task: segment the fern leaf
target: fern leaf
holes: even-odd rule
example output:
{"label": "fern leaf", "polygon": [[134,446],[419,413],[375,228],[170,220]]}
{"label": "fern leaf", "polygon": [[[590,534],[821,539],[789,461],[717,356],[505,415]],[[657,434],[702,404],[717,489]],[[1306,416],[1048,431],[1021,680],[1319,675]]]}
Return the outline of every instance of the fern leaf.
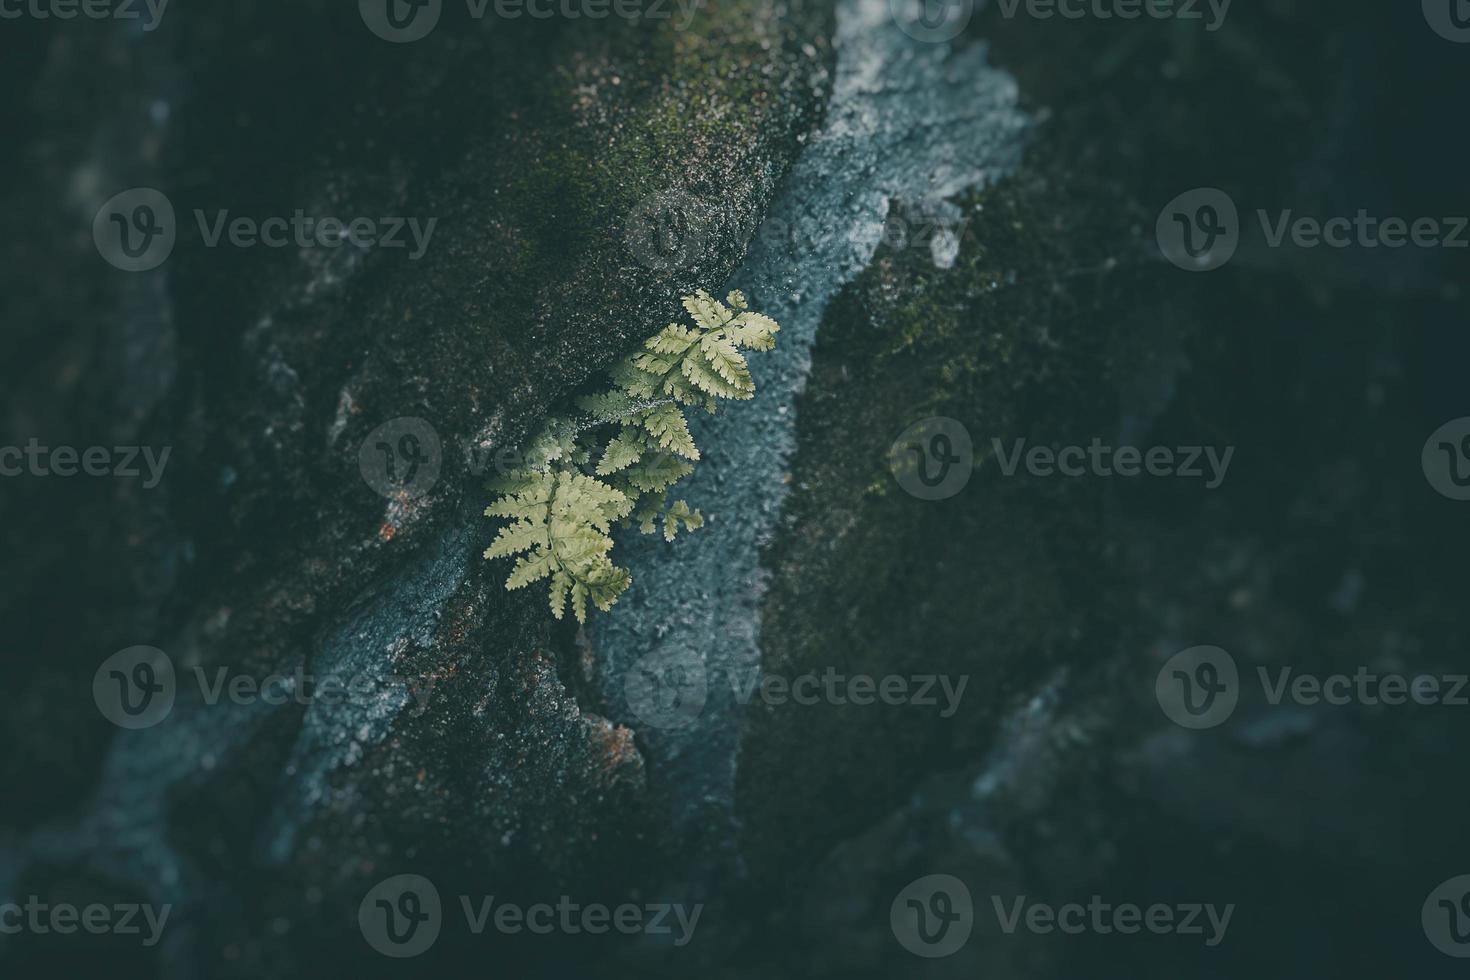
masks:
{"label": "fern leaf", "polygon": [[579,624],[586,625],[586,614],[585,603],[587,595],[586,586],[580,582],[575,582],[572,587],[570,595],[573,612]]}
{"label": "fern leaf", "polygon": [[679,362],[679,356],[648,353],[644,353],[634,356],[633,361],[634,366],[646,373],[661,378],[676,367]]}
{"label": "fern leaf", "polygon": [[613,545],[612,539],[605,533],[585,524],[574,522],[559,522],[553,521],[551,535],[557,558],[575,579],[579,570],[586,568],[607,555]]}
{"label": "fern leaf", "polygon": [[506,497],[496,501],[486,508],[484,514],[488,517],[499,517],[530,522],[537,525],[545,524],[548,514],[548,504],[544,501],[527,500],[523,497]]}
{"label": "fern leaf", "polygon": [[597,574],[589,578],[587,585],[589,595],[596,607],[604,612],[608,611],[616,600],[631,584],[631,575],[627,570],[614,566],[609,561]]}
{"label": "fern leaf", "polygon": [[779,331],[779,325],[772,319],[762,314],[750,312],[742,312],[723,331],[726,337],[737,346],[759,351],[768,351],[775,346],[775,333]]}
{"label": "fern leaf", "polygon": [[532,554],[518,558],[506,583],[507,590],[518,589],[535,582],[551,574],[554,568],[554,559],[551,552],[548,548],[538,546]]}
{"label": "fern leaf", "polygon": [[672,372],[664,379],[663,390],[664,394],[673,398],[681,404],[690,405],[697,404],[705,400],[707,396],[694,387],[687,377],[681,372],[677,373]]}
{"label": "fern leaf", "polygon": [[577,427],[571,419],[560,417],[553,417],[531,441],[525,453],[525,460],[531,470],[544,470],[554,462],[565,459],[576,451]]}
{"label": "fern leaf", "polygon": [[613,523],[636,523],[645,534],[661,530],[666,540],[703,525],[702,515],[682,500],[667,504],[667,488],[690,474],[699,455],[681,407],[702,404],[713,413],[719,398],[748,399],[755,388],[742,349],[769,350],[779,326],[767,316],[750,312],[745,295],[733,289],[723,304],[702,290],[682,300],[696,327],[672,323],[644,342],[643,349],[619,360],[609,371],[615,388],[576,400],[583,416],[550,418],[531,441],[524,465],[490,484],[498,496],[484,509],[487,516],[509,519],[485,551],[485,558],[514,557],[506,588],[515,589],[548,578],[548,604],[554,618],[563,619],[569,606],[578,623],[586,624],[588,602],[606,612],[631,585],[631,574],[611,561]]}
{"label": "fern leaf", "polygon": [[699,339],[699,333],[677,323],[671,323],[659,333],[647,341],[645,345],[649,350],[659,354],[680,356]]}
{"label": "fern leaf", "polygon": [[704,523],[701,512],[696,509],[691,510],[686,501],[678,500],[670,511],[681,519],[686,529],[694,530],[702,527]]}
{"label": "fern leaf", "polygon": [[567,514],[571,514],[604,532],[608,530],[609,521],[626,515],[631,503],[621,491],[599,480],[580,473],[573,473],[558,486],[557,505]]}
{"label": "fern leaf", "polygon": [[722,339],[715,334],[703,339],[700,348],[708,366],[731,386],[739,391],[754,394],[754,385],[746,361],[730,342]]}
{"label": "fern leaf", "polygon": [[652,534],[656,529],[656,521],[660,517],[666,496],[666,491],[662,490],[649,494],[640,499],[638,507],[633,516],[639,523],[640,531],[644,534]]}
{"label": "fern leaf", "polygon": [[661,449],[673,452],[687,459],[697,461],[700,456],[689,432],[686,419],[678,407],[671,404],[657,407],[647,412],[642,419],[642,424],[654,441]]}
{"label": "fern leaf", "polygon": [[614,437],[609,443],[596,469],[597,475],[604,476],[618,472],[637,462],[644,451],[643,443],[634,434],[626,433]]}
{"label": "fern leaf", "polygon": [[624,393],[634,398],[646,399],[655,397],[661,382],[661,377],[647,373],[636,366],[630,359],[619,362],[610,372],[614,381]]}
{"label": "fern leaf", "polygon": [[694,468],[691,464],[672,455],[660,453],[642,460],[624,474],[627,482],[643,493],[651,493],[663,490],[692,472]]}
{"label": "fern leaf", "polygon": [[520,521],[501,528],[496,538],[486,550],[484,554],[487,559],[515,554],[537,546],[543,546],[548,543],[546,526],[525,521]]}
{"label": "fern leaf", "polygon": [[493,492],[497,492],[510,496],[517,496],[531,498],[549,499],[550,491],[553,481],[549,474],[539,472],[526,468],[518,468],[490,481],[488,486]]}
{"label": "fern leaf", "polygon": [[552,614],[558,621],[563,618],[568,590],[572,589],[572,580],[564,571],[558,570],[553,574],[549,588],[549,603]]}
{"label": "fern leaf", "polygon": [[625,416],[631,411],[632,399],[624,392],[617,389],[580,398],[576,402],[581,410],[599,421],[613,421]]}
{"label": "fern leaf", "polygon": [[732,317],[731,311],[704,290],[699,290],[693,295],[684,297],[682,301],[685,308],[698,325],[706,330],[716,330]]}
{"label": "fern leaf", "polygon": [[680,500],[675,502],[664,516],[663,535],[667,542],[672,542],[676,537],[681,521],[686,530],[693,530],[703,525],[703,519],[698,511],[691,511],[687,502]]}
{"label": "fern leaf", "polygon": [[690,356],[683,359],[682,370],[684,375],[694,387],[710,396],[737,399],[749,397],[725,380],[705,363],[703,358]]}

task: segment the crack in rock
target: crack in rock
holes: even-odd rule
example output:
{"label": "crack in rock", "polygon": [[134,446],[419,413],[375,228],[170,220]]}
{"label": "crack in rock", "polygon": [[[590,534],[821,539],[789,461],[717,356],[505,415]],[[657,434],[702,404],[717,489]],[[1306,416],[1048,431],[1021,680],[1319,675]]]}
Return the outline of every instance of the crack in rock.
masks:
{"label": "crack in rock", "polygon": [[[787,460],[795,448],[795,403],[811,366],[810,350],[828,303],[873,260],[893,202],[938,215],[957,213],[946,199],[996,180],[1019,165],[1029,118],[1019,107],[1017,82],[1009,74],[988,64],[982,41],[961,49],[914,40],[891,19],[887,0],[843,0],[838,10],[837,77],[825,124],[794,166],[729,286],[745,290],[754,308],[773,316],[782,326],[776,349],[750,358],[758,389],[754,401],[690,419],[703,460],[680,493],[703,511],[709,526],[691,539],[673,544],[631,533],[618,542],[619,560],[633,571],[633,586],[616,609],[590,626],[604,697],[618,721],[636,729],[650,767],[650,783],[677,830],[704,833],[713,847],[729,840],[741,711],[759,682],[761,605],[765,584],[759,553],[776,529],[784,497]],[[929,243],[938,268],[953,265],[950,243],[941,234]]]}

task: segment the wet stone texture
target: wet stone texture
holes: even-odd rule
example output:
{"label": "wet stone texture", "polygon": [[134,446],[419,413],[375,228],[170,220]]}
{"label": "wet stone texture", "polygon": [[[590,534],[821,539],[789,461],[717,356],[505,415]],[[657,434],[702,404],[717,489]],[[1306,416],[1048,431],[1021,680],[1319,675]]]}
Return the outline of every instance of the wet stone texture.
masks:
{"label": "wet stone texture", "polygon": [[[503,570],[483,563],[486,460],[517,443],[616,357],[678,311],[679,294],[725,279],[741,259],[752,227],[822,112],[830,82],[830,9],[799,4],[759,11],[709,6],[686,31],[671,23],[472,22],[451,10],[428,39],[391,47],[364,29],[353,4],[218,5],[170,19],[148,37],[102,25],[85,34],[22,25],[38,46],[5,70],[25,160],[7,159],[6,207],[35,232],[6,261],[7,325],[19,354],[5,363],[6,442],[172,446],[164,481],[145,490],[136,482],[6,483],[5,610],[18,677],[2,693],[6,780],[30,788],[0,813],[0,891],[56,894],[77,876],[175,906],[175,924],[151,950],[8,942],[18,964],[59,956],[171,976],[290,975],[356,958],[381,967],[357,931],[356,906],[372,883],[399,871],[433,877],[446,893],[623,895],[661,859],[643,811],[645,770],[633,735],[578,699],[571,630],[553,630],[543,595],[504,593]],[[438,223],[422,259],[397,250],[208,247],[193,221],[196,208],[208,216],[404,216]],[[159,270],[129,276],[100,264],[86,216],[116,192],[142,184],[165,191],[181,220],[178,246]],[[138,643],[165,649],[181,677],[178,704],[161,725],[120,733],[90,703],[91,674],[109,653]],[[361,473],[359,451],[377,427],[403,416],[427,420],[443,446],[437,479],[421,494],[380,495]],[[199,695],[194,669],[259,679],[275,674],[364,680],[373,694],[339,702],[211,704]],[[676,226],[698,226],[701,246],[669,268],[638,246],[650,197]],[[39,264],[41,282],[16,281]]]}

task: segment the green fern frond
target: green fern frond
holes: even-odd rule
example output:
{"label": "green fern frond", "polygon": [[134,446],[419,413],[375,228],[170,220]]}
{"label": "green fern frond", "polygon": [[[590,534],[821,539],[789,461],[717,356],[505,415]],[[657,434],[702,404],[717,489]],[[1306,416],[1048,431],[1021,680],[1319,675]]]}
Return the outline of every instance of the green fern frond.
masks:
{"label": "green fern frond", "polygon": [[611,561],[613,523],[635,523],[645,533],[661,532],[667,541],[703,525],[702,516],[682,499],[667,505],[667,489],[690,474],[700,456],[681,406],[701,404],[713,413],[718,399],[746,400],[754,396],[754,384],[741,349],[770,350],[779,327],[771,318],[750,311],[744,294],[731,290],[723,304],[702,290],[681,300],[696,326],[671,323],[609,369],[614,388],[576,400],[583,417],[550,419],[529,445],[525,465],[490,483],[498,496],[485,510],[486,516],[508,519],[485,552],[485,558],[516,557],[505,587],[513,590],[549,578],[549,607],[555,619],[563,618],[569,606],[578,623],[585,623],[587,602],[606,612],[631,585],[631,574]]}
{"label": "green fern frond", "polygon": [[654,443],[663,450],[673,452],[692,461],[699,460],[699,454],[688,428],[687,421],[677,405],[667,404],[649,410],[642,418],[642,424]]}
{"label": "green fern frond", "polygon": [[505,557],[539,546],[544,546],[548,543],[546,525],[523,519],[501,528],[496,538],[484,553],[486,558]]}
{"label": "green fern frond", "polygon": [[597,475],[604,476],[616,473],[637,462],[645,451],[645,447],[635,430],[626,429],[610,441],[596,469]]}
{"label": "green fern frond", "polygon": [[693,472],[693,465],[673,455],[660,453],[645,458],[622,474],[625,481],[640,493],[658,492],[665,489]]}
{"label": "green fern frond", "polygon": [[518,559],[506,584],[507,589],[513,590],[535,582],[551,574],[554,569],[554,559],[549,549],[539,547],[529,556],[523,556]]}
{"label": "green fern frond", "polygon": [[645,345],[650,350],[660,354],[681,355],[700,338],[696,331],[672,322],[656,335],[648,340]]}
{"label": "green fern frond", "polygon": [[667,542],[672,542],[675,538],[681,521],[686,530],[695,530],[703,525],[703,519],[698,510],[691,510],[686,501],[679,500],[668,510],[664,517],[663,535]]}
{"label": "green fern frond", "polygon": [[685,296],[682,301],[683,305],[699,326],[707,330],[716,330],[732,317],[731,311],[704,290],[699,290],[692,296]]}
{"label": "green fern frond", "polygon": [[731,342],[716,334],[706,337],[701,342],[700,348],[708,366],[725,381],[735,389],[743,393],[754,394],[754,384],[744,357],[740,355]]}
{"label": "green fern frond", "polygon": [[779,331],[779,325],[772,319],[762,314],[750,312],[743,312],[735,317],[724,331],[729,340],[738,347],[746,348],[758,351],[768,351],[775,346],[775,333]]}
{"label": "green fern frond", "polygon": [[683,373],[692,385],[707,395],[718,398],[741,399],[749,396],[733,385],[726,381],[706,362],[701,358],[691,357],[685,359],[682,365]]}

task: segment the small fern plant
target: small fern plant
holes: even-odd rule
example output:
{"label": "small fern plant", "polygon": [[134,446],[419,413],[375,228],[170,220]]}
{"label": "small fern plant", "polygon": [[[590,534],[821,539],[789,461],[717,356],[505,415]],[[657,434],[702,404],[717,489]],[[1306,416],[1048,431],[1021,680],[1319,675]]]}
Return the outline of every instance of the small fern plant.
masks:
{"label": "small fern plant", "polygon": [[672,542],[681,527],[690,531],[703,525],[701,514],[682,500],[668,502],[668,488],[691,473],[700,456],[689,431],[684,406],[703,405],[712,415],[719,399],[751,399],[755,389],[742,349],[765,351],[774,348],[778,323],[750,309],[741,291],[731,291],[723,303],[701,290],[682,301],[695,326],[671,323],[610,369],[612,389],[577,400],[581,415],[551,418],[531,443],[522,464],[490,485],[500,495],[485,511],[486,516],[508,519],[484,554],[486,559],[517,556],[505,586],[515,590],[549,577],[550,611],[561,620],[569,603],[578,622],[585,623],[587,601],[606,613],[631,583],[630,572],[613,564],[611,528],[636,523],[645,535],[659,530]]}

